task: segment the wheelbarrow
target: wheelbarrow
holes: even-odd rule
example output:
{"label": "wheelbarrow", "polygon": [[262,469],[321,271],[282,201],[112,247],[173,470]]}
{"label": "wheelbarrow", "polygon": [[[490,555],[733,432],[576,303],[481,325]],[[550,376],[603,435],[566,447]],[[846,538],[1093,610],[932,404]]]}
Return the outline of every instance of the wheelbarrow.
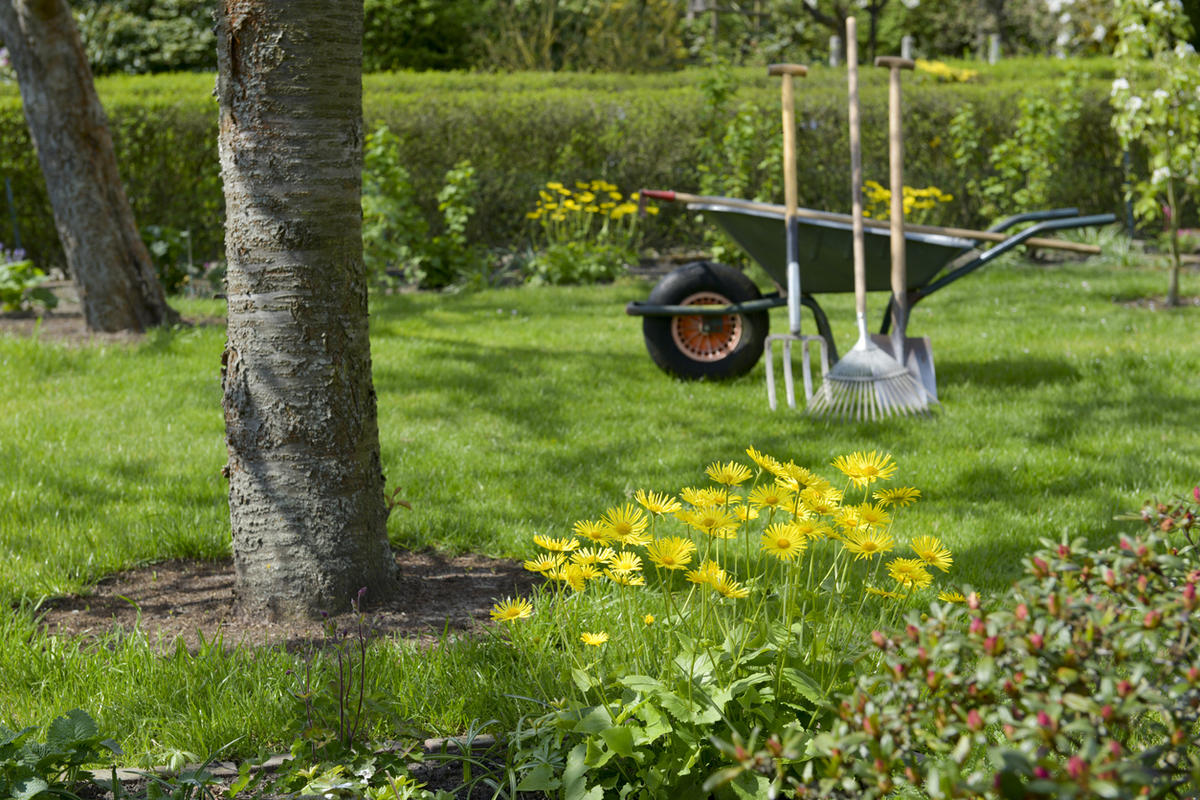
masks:
{"label": "wheelbarrow", "polygon": [[[764,295],[742,271],[723,264],[701,260],[684,265],[663,276],[646,300],[627,303],[626,314],[643,317],[644,342],[653,361],[666,372],[684,379],[730,379],[747,373],[760,361],[769,329],[769,309],[787,305],[784,207],[731,198],[698,196],[668,191],[642,190],[640,200],[687,201],[689,209],[713,218],[774,282],[776,290]],[[1097,253],[1099,248],[1040,237],[1054,231],[1113,224],[1114,214],[1081,215],[1074,207],[1023,213],[1005,218],[985,231],[921,226],[906,226],[907,299],[910,312],[915,303],[979,269],[1022,244]],[[830,321],[816,298],[817,294],[853,292],[851,220],[849,216],[801,208],[797,217],[802,305],[810,309],[832,365],[838,359]],[[866,228],[865,249],[868,291],[890,291],[891,256],[888,223],[876,223]],[[887,348],[892,308],[889,300],[876,341]],[[925,384],[936,399],[936,387],[929,375]],[[994,242],[986,251],[975,250],[980,241]],[[1035,223],[1017,232],[1008,233],[1014,226]]]}

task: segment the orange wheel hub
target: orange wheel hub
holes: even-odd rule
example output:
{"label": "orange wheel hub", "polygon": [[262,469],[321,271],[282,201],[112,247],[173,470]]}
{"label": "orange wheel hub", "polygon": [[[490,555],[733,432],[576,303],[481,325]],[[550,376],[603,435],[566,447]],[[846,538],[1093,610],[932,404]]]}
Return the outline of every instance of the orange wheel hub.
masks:
{"label": "orange wheel hub", "polygon": [[[694,360],[704,362],[720,361],[736,350],[743,336],[743,326],[741,316],[734,314],[720,316],[678,316],[671,319],[671,333],[678,350]],[[714,292],[705,291],[694,294],[684,299],[679,305],[731,305],[730,301],[725,297]]]}

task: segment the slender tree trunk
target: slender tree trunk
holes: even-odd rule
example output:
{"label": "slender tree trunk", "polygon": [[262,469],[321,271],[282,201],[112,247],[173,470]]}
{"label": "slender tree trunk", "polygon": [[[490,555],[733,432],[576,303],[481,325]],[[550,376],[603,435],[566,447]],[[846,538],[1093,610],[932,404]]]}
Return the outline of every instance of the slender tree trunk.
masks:
{"label": "slender tree trunk", "polygon": [[228,332],[223,381],[237,606],[242,614],[282,619],[346,610],[360,587],[367,587],[369,601],[393,592],[395,568],[386,537],[386,513],[368,335],[366,278],[362,257],[360,196],[362,159],[361,73],[362,0],[221,0],[217,16],[220,121],[219,148],[226,205]]}
{"label": "slender tree trunk", "polygon": [[105,113],[99,101],[77,30],[66,0],[0,0],[0,32],[16,71],[27,123],[39,158],[68,267],[79,288],[88,328],[99,331],[140,330],[178,319],[168,306],[149,254],[140,237],[120,176]]}

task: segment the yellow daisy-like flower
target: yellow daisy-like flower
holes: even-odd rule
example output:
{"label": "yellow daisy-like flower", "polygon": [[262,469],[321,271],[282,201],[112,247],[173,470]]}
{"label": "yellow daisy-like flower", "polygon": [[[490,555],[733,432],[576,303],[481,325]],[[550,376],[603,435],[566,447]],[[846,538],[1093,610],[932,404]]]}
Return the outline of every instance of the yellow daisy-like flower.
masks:
{"label": "yellow daisy-like flower", "polygon": [[598,521],[588,520],[581,520],[574,523],[573,530],[576,536],[599,544],[603,544],[609,541],[613,538],[613,533],[611,527],[606,523]]}
{"label": "yellow daisy-like flower", "polygon": [[743,522],[748,522],[756,519],[760,516],[758,510],[749,506],[736,505],[732,508],[732,512],[738,521]]}
{"label": "yellow daisy-like flower", "polygon": [[808,509],[819,515],[829,515],[839,507],[842,500],[842,491],[834,489],[818,489],[813,486],[800,491],[800,498]]}
{"label": "yellow daisy-like flower", "polygon": [[717,538],[733,538],[736,534],[738,519],[733,513],[722,507],[712,506],[679,512],[678,518],[688,525]]}
{"label": "yellow daisy-like flower", "polygon": [[611,548],[605,547],[586,547],[576,550],[571,554],[570,559],[573,563],[580,564],[597,565],[610,563],[616,556],[615,552]]}
{"label": "yellow daisy-like flower", "polygon": [[783,561],[789,561],[797,557],[807,548],[807,538],[791,523],[778,523],[768,526],[761,535],[761,549],[773,556]]}
{"label": "yellow daisy-like flower", "polygon": [[720,579],[713,584],[713,588],[724,597],[732,599],[743,599],[749,596],[749,589],[740,584],[727,574],[723,574]]}
{"label": "yellow daisy-like flower", "polygon": [[833,466],[845,474],[856,487],[865,488],[877,480],[887,480],[898,470],[890,454],[882,454],[872,450],[870,453],[856,452],[849,455],[839,457],[832,462]]}
{"label": "yellow daisy-like flower", "polygon": [[680,495],[684,502],[696,508],[725,505],[730,498],[727,489],[714,487],[697,488],[693,487],[688,487],[681,490]]}
{"label": "yellow daisy-like flower", "polygon": [[726,574],[717,562],[712,560],[706,560],[698,569],[688,571],[686,576],[688,581],[693,583],[714,586],[719,579]]}
{"label": "yellow daisy-like flower", "polygon": [[718,461],[711,464],[706,468],[706,474],[715,482],[727,486],[736,486],[750,479],[754,475],[749,468],[739,463],[731,461],[723,464]]}
{"label": "yellow daisy-like flower", "polygon": [[792,521],[791,525],[808,540],[817,540],[829,538],[833,537],[833,531],[829,526],[812,519],[800,519]]}
{"label": "yellow daisy-like flower", "polygon": [[879,489],[874,492],[874,498],[882,504],[901,507],[905,507],[914,503],[920,498],[920,490],[910,487]]}
{"label": "yellow daisy-like flower", "polygon": [[943,590],[937,595],[937,599],[943,602],[956,603],[961,604],[966,603],[967,599],[960,591],[954,590]]}
{"label": "yellow daisy-like flower", "polygon": [[888,573],[898,584],[906,588],[924,588],[930,585],[932,581],[932,577],[926,569],[923,562],[917,559],[897,558],[888,563]]}
{"label": "yellow daisy-like flower", "polygon": [[855,554],[855,560],[860,560],[891,551],[895,545],[894,539],[888,532],[866,528],[848,533],[844,540],[844,545],[847,550]]}
{"label": "yellow daisy-like flower", "polygon": [[493,605],[490,615],[493,620],[499,622],[509,622],[530,617],[533,613],[533,604],[525,598],[508,598]]}
{"label": "yellow daisy-like flower", "polygon": [[678,570],[685,569],[691,561],[696,550],[696,545],[691,539],[680,537],[668,537],[650,542],[646,547],[648,559],[658,567],[664,569]]}
{"label": "yellow daisy-like flower", "polygon": [[623,506],[608,509],[601,520],[608,525],[612,532],[613,537],[628,545],[644,544],[648,523],[645,514],[642,510],[631,503],[627,503]]}
{"label": "yellow daisy-like flower", "polygon": [[644,624],[648,626],[654,624],[656,618],[651,614],[647,613],[643,618]]}
{"label": "yellow daisy-like flower", "polygon": [[648,511],[659,515],[673,513],[681,509],[681,504],[676,500],[665,493],[647,492],[639,489],[635,494],[635,500]]}
{"label": "yellow daisy-like flower", "polygon": [[791,507],[795,495],[791,490],[777,482],[767,484],[757,486],[752,490],[747,498],[747,502],[751,505],[760,508],[777,509]]}
{"label": "yellow daisy-like flower", "polygon": [[584,632],[579,639],[586,645],[598,647],[606,643],[610,637],[606,632]]}
{"label": "yellow daisy-like flower", "polygon": [[641,573],[636,571],[629,571],[619,572],[610,568],[604,571],[604,575],[614,583],[623,586],[645,586],[645,580]]}
{"label": "yellow daisy-like flower", "polygon": [[862,525],[860,514],[857,506],[844,506],[835,510],[833,516],[834,521],[844,532],[856,530]]}
{"label": "yellow daisy-like flower", "polygon": [[557,538],[538,534],[533,537],[535,544],[544,549],[554,552],[563,553],[572,551],[579,547],[579,542],[573,538]]}
{"label": "yellow daisy-like flower", "polygon": [[891,523],[892,519],[891,515],[885,510],[882,504],[863,503],[857,506],[858,517],[860,526],[879,527],[886,527]]}
{"label": "yellow daisy-like flower", "polygon": [[559,568],[563,562],[563,556],[559,554],[543,554],[532,560],[527,560],[522,563],[526,570],[540,573],[544,573]]}
{"label": "yellow daisy-like flower", "polygon": [[948,572],[953,560],[951,552],[945,547],[937,537],[927,535],[918,537],[911,542],[911,547],[921,561],[944,572]]}
{"label": "yellow daisy-like flower", "polygon": [[782,465],[782,471],[787,479],[795,483],[799,489],[811,487],[819,487],[827,482],[808,469],[790,461],[786,464]]}
{"label": "yellow daisy-like flower", "polygon": [[627,573],[640,571],[642,568],[642,562],[640,556],[630,551],[622,551],[609,561],[609,569],[614,572],[619,573]]}
{"label": "yellow daisy-like flower", "polygon": [[871,586],[866,586],[865,588],[868,593],[890,599],[903,599],[904,595],[893,591],[881,589]]}
{"label": "yellow daisy-like flower", "polygon": [[751,446],[746,449],[747,456],[759,466],[763,470],[774,473],[772,467],[778,466],[779,462],[773,457],[763,453]]}

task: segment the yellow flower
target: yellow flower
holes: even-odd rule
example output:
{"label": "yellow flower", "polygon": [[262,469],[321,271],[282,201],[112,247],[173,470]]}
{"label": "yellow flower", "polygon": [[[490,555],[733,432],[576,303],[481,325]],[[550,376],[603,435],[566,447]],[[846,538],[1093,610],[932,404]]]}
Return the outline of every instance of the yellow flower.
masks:
{"label": "yellow flower", "polygon": [[780,466],[779,462],[771,456],[757,451],[753,446],[747,447],[746,454],[762,469],[774,473],[773,467]]}
{"label": "yellow flower", "polygon": [[898,584],[906,588],[924,588],[930,585],[932,578],[921,561],[916,559],[897,558],[888,563],[888,573]]}
{"label": "yellow flower", "polygon": [[814,520],[805,520],[794,520],[791,524],[797,531],[807,539],[812,540],[818,540],[832,537],[833,533],[832,529],[827,525]]}
{"label": "yellow flower", "polygon": [[842,491],[830,488],[823,490],[813,487],[809,487],[800,492],[800,498],[808,508],[816,514],[829,515],[838,508],[842,498]]}
{"label": "yellow flower", "polygon": [[651,614],[647,613],[643,618],[644,624],[648,626],[653,624],[655,621],[655,617]]}
{"label": "yellow flower", "polygon": [[723,464],[718,461],[711,464],[706,468],[706,474],[715,482],[727,486],[736,486],[750,479],[752,475],[750,469],[739,463],[731,461]]}
{"label": "yellow flower", "polygon": [[892,536],[887,532],[866,528],[849,533],[844,540],[844,545],[847,550],[855,554],[855,560],[860,560],[891,551],[895,544]]}
{"label": "yellow flower", "polygon": [[740,584],[730,576],[725,573],[712,587],[724,597],[732,599],[742,599],[748,597],[749,593],[748,589]]}
{"label": "yellow flower", "polygon": [[562,555],[558,554],[541,554],[536,559],[524,561],[523,565],[526,570],[545,574],[544,573],[556,569],[562,565],[563,561]]}
{"label": "yellow flower", "polygon": [[628,573],[642,570],[642,562],[640,556],[628,551],[622,551],[615,556],[609,563],[609,569],[614,572],[619,573]]}
{"label": "yellow flower", "polygon": [[834,514],[834,522],[843,529],[843,532],[855,530],[861,526],[861,520],[858,507],[854,506],[844,506],[837,509]]}
{"label": "yellow flower", "polygon": [[953,560],[951,552],[935,537],[929,535],[916,538],[911,542],[911,547],[921,561],[944,572],[948,572]]}
{"label": "yellow flower", "polygon": [[581,548],[572,553],[570,559],[572,563],[584,565],[597,565],[610,563],[615,557],[615,553],[611,548],[605,547],[603,548],[595,547],[593,548]]}
{"label": "yellow flower", "polygon": [[756,486],[750,493],[747,499],[748,504],[761,508],[769,508],[774,509],[790,507],[795,495],[786,487],[776,482],[772,483]]}
{"label": "yellow flower", "polygon": [[897,468],[890,454],[881,454],[873,450],[871,453],[858,452],[836,458],[833,465],[847,476],[857,488],[865,488],[877,480],[887,480],[894,474]]}
{"label": "yellow flower", "polygon": [[863,503],[857,507],[858,517],[860,526],[875,527],[885,527],[891,523],[891,515],[886,512],[881,504],[877,504]]}
{"label": "yellow flower", "polygon": [[725,505],[729,499],[729,493],[725,488],[709,487],[701,488],[687,487],[680,491],[681,498],[690,505],[696,508]]}
{"label": "yellow flower", "polygon": [[938,594],[937,599],[944,602],[955,603],[961,604],[966,602],[966,598],[960,591],[954,590],[944,590]]}
{"label": "yellow flower", "polygon": [[904,507],[915,503],[920,496],[920,490],[910,487],[900,487],[898,488],[879,489],[874,492],[874,498],[882,504]]}
{"label": "yellow flower", "polygon": [[706,560],[698,569],[688,571],[686,576],[688,581],[693,583],[714,586],[719,579],[726,574],[716,561],[710,560]]}
{"label": "yellow flower", "polygon": [[748,522],[758,518],[759,512],[754,508],[747,506],[738,505],[733,507],[732,512],[737,519],[741,522]]}
{"label": "yellow flower", "polygon": [[630,503],[623,506],[608,509],[602,519],[611,528],[614,538],[628,545],[644,544],[646,540],[644,536],[648,526],[647,520],[643,511]]}
{"label": "yellow flower", "polygon": [[789,461],[781,466],[784,477],[795,483],[799,489],[815,486],[819,487],[827,482],[806,468]]}
{"label": "yellow flower", "polygon": [[893,591],[885,590],[870,586],[866,586],[866,591],[871,594],[891,599],[903,599],[904,595]]}
{"label": "yellow flower", "polygon": [[777,523],[767,527],[761,535],[761,549],[783,561],[789,561],[795,558],[807,548],[807,538],[792,523]]}
{"label": "yellow flower", "polygon": [[717,538],[732,538],[736,535],[737,519],[728,509],[715,506],[678,512],[678,518],[690,526]]}
{"label": "yellow flower", "polygon": [[648,511],[659,515],[676,512],[682,508],[679,502],[665,493],[647,492],[639,489],[635,494],[635,500]]}
{"label": "yellow flower", "polygon": [[584,632],[579,639],[586,645],[598,647],[606,643],[609,639],[609,635],[605,632]]}
{"label": "yellow flower", "polygon": [[546,187],[555,190],[560,190],[564,188],[564,185],[560,182],[557,181],[547,182]]}
{"label": "yellow flower", "polygon": [[586,520],[581,520],[574,523],[573,530],[576,536],[600,544],[604,544],[614,537],[611,527],[605,523],[596,521]]}
{"label": "yellow flower", "polygon": [[663,539],[654,540],[647,545],[647,557],[658,567],[665,569],[678,570],[685,569],[692,559],[696,549],[696,545],[692,540],[682,537],[668,537]]}
{"label": "yellow flower", "polygon": [[508,598],[495,604],[490,613],[492,620],[499,622],[512,622],[516,620],[530,617],[533,613],[533,606],[527,599],[523,598],[514,599]]}
{"label": "yellow flower", "polygon": [[569,552],[575,549],[579,546],[579,542],[572,538],[556,538],[538,534],[533,537],[535,544],[547,550],[554,552]]}
{"label": "yellow flower", "polygon": [[645,582],[644,578],[640,572],[634,571],[616,571],[610,568],[604,571],[604,575],[610,579],[613,583],[624,586],[644,586]]}

